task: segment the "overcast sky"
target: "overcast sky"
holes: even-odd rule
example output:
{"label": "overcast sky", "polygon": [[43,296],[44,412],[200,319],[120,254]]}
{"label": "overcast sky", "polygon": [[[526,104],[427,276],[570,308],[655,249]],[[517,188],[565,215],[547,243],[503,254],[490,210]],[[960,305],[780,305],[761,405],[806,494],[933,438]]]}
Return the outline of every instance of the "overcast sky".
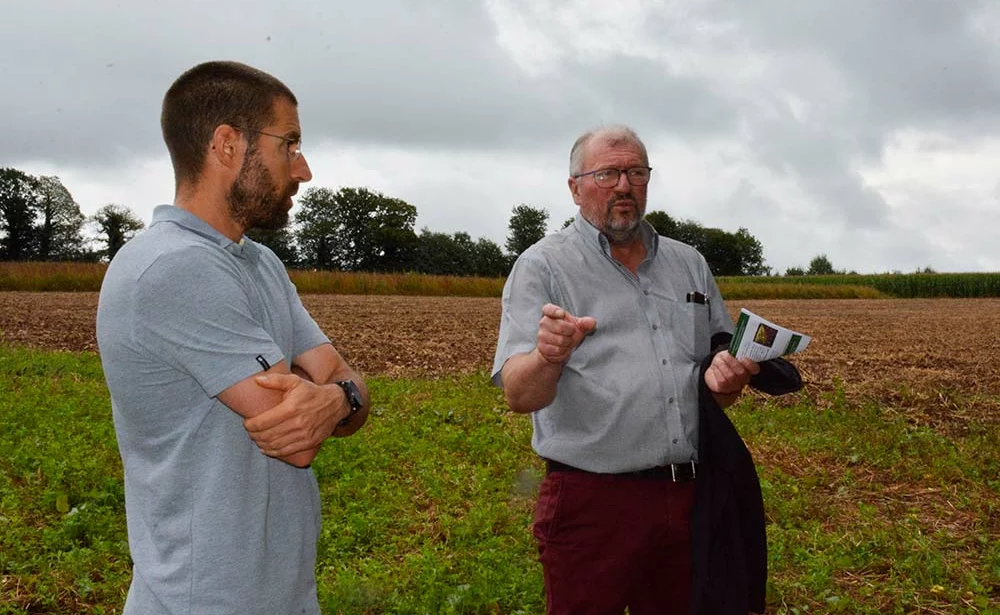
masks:
{"label": "overcast sky", "polygon": [[228,59],[249,63],[282,79],[299,97],[305,152],[315,178],[307,187],[365,186],[416,206],[417,228],[489,238],[503,247],[512,207],[524,203],[549,210],[552,231],[577,212],[566,187],[569,148],[580,132],[604,123],[626,123],[644,137],[654,169],[647,208],[732,232],[744,226],[763,243],[766,262],[781,273],[822,253],[839,269],[869,273],[930,267],[938,271],[1000,271],[1000,2],[942,0],[849,0],[801,2],[782,0],[599,1],[497,0],[298,0],[292,1],[0,0],[0,166],[60,177],[87,215],[109,202],[127,205],[148,223],[154,205],[173,201],[172,171],[158,130],[163,92],[180,73],[203,60]]}

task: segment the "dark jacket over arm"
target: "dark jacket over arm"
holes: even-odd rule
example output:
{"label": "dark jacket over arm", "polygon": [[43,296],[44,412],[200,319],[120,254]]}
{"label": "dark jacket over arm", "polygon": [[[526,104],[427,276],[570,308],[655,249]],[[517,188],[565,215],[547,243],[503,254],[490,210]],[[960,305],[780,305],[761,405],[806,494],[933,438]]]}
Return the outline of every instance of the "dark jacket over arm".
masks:
{"label": "dark jacket over arm", "polygon": [[[704,383],[704,374],[715,353],[702,362],[700,378],[699,411],[699,461],[691,523],[692,547],[692,615],[745,615],[750,611],[764,613],[767,572],[767,552],[764,511],[760,485],[752,457],[734,426]],[[801,389],[801,379],[796,368],[782,358],[761,363],[761,372],[751,380],[751,386],[771,394],[783,394]]]}

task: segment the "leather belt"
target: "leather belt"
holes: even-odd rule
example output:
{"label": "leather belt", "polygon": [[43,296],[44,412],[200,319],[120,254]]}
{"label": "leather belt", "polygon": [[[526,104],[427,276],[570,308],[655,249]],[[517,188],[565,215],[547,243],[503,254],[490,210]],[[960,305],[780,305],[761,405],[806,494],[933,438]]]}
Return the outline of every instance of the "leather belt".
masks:
{"label": "leather belt", "polygon": [[663,465],[636,471],[617,473],[598,473],[585,470],[556,461],[545,459],[547,474],[554,472],[570,472],[590,474],[601,476],[614,476],[640,478],[668,480],[675,482],[689,482],[695,480],[697,473],[697,463],[693,462]]}

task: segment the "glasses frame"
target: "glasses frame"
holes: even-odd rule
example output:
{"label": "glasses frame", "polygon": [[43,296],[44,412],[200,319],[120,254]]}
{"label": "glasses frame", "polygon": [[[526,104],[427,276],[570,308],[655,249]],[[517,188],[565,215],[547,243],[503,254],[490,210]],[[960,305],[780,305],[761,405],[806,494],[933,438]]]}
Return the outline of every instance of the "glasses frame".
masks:
{"label": "glasses frame", "polygon": [[[629,184],[634,187],[647,186],[651,178],[652,167],[644,166],[637,166],[625,169],[611,168],[604,168],[584,173],[573,175],[574,178],[579,178],[587,176],[593,176],[596,186],[603,188],[612,188],[618,185],[621,177],[624,174]],[[602,186],[602,182],[598,180],[597,175],[599,173],[611,172],[612,170],[616,173],[614,181]],[[644,182],[640,183],[634,182],[630,172],[639,169],[645,170],[648,174]]]}
{"label": "glasses frame", "polygon": [[[303,155],[302,148],[302,138],[295,139],[281,135],[258,130],[254,130],[237,126],[233,127],[245,132],[246,132],[278,138],[287,144],[287,151],[290,159],[294,161],[299,160]],[[292,148],[293,144],[296,148],[293,152]]]}

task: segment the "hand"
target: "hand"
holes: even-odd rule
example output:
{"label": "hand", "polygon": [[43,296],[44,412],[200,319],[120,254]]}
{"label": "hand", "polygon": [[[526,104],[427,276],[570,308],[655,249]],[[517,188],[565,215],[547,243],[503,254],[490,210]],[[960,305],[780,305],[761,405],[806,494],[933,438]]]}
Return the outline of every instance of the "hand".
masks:
{"label": "hand", "polygon": [[545,304],[542,309],[543,316],[539,322],[536,348],[543,359],[549,363],[564,364],[568,361],[573,351],[581,344],[585,337],[596,329],[596,320],[592,317],[578,317],[574,316],[562,308],[553,304]]}
{"label": "hand", "polygon": [[759,373],[760,369],[758,364],[746,358],[736,359],[728,351],[717,352],[705,373],[705,382],[711,392],[726,396],[739,394],[749,382],[751,377]]}
{"label": "hand", "polygon": [[331,435],[340,420],[348,414],[350,408],[342,389],[336,385],[317,385],[294,374],[269,374],[255,378],[257,384],[262,387],[283,392],[282,402],[272,408],[244,422],[244,426],[253,440],[264,453],[272,457],[283,458],[299,452],[318,448],[323,441]]}

